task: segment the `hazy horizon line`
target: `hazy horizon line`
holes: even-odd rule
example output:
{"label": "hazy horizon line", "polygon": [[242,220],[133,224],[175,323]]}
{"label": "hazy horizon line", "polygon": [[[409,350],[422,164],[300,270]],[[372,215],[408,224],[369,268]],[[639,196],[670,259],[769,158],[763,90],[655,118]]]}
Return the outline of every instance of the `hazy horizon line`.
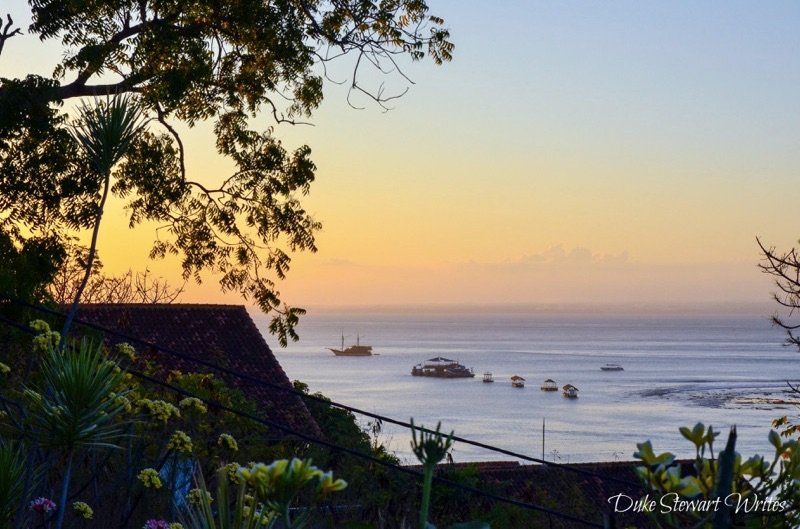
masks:
{"label": "hazy horizon line", "polygon": [[601,313],[628,312],[657,314],[682,313],[743,313],[764,314],[765,318],[776,313],[779,308],[774,302],[766,301],[762,302],[744,301],[739,302],[721,301],[702,302],[593,302],[509,303],[505,302],[483,303],[356,303],[328,304],[310,304],[300,305],[308,311],[321,312],[370,312],[393,313],[401,312],[458,313],[478,313],[482,312],[497,313],[584,313],[588,312]]}

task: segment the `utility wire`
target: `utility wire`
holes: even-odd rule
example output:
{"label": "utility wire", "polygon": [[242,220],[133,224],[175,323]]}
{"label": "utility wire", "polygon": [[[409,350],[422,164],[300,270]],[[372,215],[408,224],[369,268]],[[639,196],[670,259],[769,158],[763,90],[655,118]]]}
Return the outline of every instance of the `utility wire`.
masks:
{"label": "utility wire", "polygon": [[[281,385],[239,372],[200,358],[166,348],[139,338],[83,320],[76,319],[75,322],[98,331],[147,346],[170,355],[258,385],[294,394],[302,398],[322,403],[388,423],[433,434],[435,431],[400,420],[368,411],[303,392],[294,388]],[[523,460],[559,468],[567,471],[624,485],[631,487],[640,488],[641,484],[612,476],[604,475],[570,465],[549,461],[454,435],[453,441],[462,443]],[[25,306],[44,313],[63,318],[63,313],[44,307],[28,303],[9,296],[3,296],[16,304]]]}
{"label": "utility wire", "polygon": [[[265,426],[275,428],[307,442],[343,452],[351,455],[418,478],[424,477],[422,472],[409,467],[400,466],[375,456],[316,437],[296,430],[283,424],[256,416],[252,414],[233,408],[213,399],[206,398],[133,369],[126,369],[126,372],[142,380],[168,389],[185,397],[195,398],[214,408],[220,409]],[[434,480],[441,484],[525,509],[537,511],[591,527],[603,528],[603,525],[579,518],[544,507],[502,496],[434,475]],[[0,321],[32,335],[37,335],[36,330],[0,315]]]}

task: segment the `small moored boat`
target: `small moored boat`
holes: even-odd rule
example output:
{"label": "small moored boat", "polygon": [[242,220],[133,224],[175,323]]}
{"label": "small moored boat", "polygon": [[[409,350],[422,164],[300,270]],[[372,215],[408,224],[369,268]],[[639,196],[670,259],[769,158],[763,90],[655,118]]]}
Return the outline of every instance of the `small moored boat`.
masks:
{"label": "small moored boat", "polygon": [[601,365],[601,370],[606,371],[622,371],[624,370],[622,366],[618,364],[608,363],[602,366]]}
{"label": "small moored boat", "polygon": [[564,397],[571,398],[578,398],[578,388],[571,384],[566,384],[562,389],[562,393]]}
{"label": "small moored boat", "polygon": [[524,378],[520,376],[515,375],[511,377],[511,383],[512,387],[519,388],[524,388],[525,379]]}
{"label": "small moored boat", "polygon": [[540,389],[544,391],[557,391],[558,389],[557,385],[555,381],[551,379],[546,379],[541,386]]}
{"label": "small moored boat", "polygon": [[485,383],[492,383],[494,382],[492,373],[487,371],[483,375],[483,379],[481,380]]}

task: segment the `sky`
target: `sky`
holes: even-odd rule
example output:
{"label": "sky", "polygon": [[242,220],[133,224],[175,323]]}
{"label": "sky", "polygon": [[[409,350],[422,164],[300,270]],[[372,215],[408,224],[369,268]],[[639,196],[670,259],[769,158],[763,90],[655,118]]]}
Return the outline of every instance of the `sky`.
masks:
{"label": "sky", "polygon": [[[416,304],[764,302],[772,290],[769,279],[758,271],[757,235],[768,244],[787,249],[799,239],[800,101],[800,2],[647,2],[509,1],[496,3],[430,0],[431,12],[444,18],[456,45],[454,61],[438,68],[429,61],[403,65],[414,85],[395,75],[384,79],[388,90],[410,90],[387,111],[356,97],[351,108],[345,86],[329,84],[312,126],[276,126],[276,133],[290,148],[308,144],[319,170],[305,205],[324,226],[318,237],[319,253],[295,255],[289,278],[278,285],[284,299],[293,305]],[[152,226],[128,232],[120,203],[114,203],[101,228],[100,251],[108,272],[148,268],[179,283],[176,264],[147,262]],[[1,77],[50,72],[60,54],[59,44],[28,37],[10,40],[0,60]],[[220,181],[231,169],[215,152],[209,124],[184,131],[189,172],[199,180]],[[183,300],[193,302],[240,302],[238,295],[221,295],[212,276],[202,285],[188,285]],[[25,1],[2,2],[18,22],[28,17]],[[346,80],[347,62],[332,69],[333,77]]]}

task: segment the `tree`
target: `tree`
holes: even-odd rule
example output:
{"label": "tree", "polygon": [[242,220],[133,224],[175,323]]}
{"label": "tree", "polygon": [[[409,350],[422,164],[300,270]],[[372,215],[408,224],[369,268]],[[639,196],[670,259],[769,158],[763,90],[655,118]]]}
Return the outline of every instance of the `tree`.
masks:
{"label": "tree", "polygon": [[66,339],[83,293],[91,276],[97,251],[97,243],[102,217],[111,186],[112,172],[115,166],[126,157],[133,143],[144,129],[141,110],[137,102],[127,97],[116,97],[97,102],[91,107],[85,104],[80,108],[78,121],[71,131],[74,139],[79,146],[90,172],[85,176],[96,182],[102,190],[92,223],[92,235],[83,276],[79,282],[62,330],[62,346]]}
{"label": "tree", "polygon": [[[219,272],[221,287],[254,299],[263,311],[275,314],[270,328],[283,344],[297,337],[293,328],[301,311],[284,305],[275,284],[290,269],[289,251],[316,251],[315,234],[322,226],[302,207],[299,197],[308,193],[316,171],[307,145],[287,152],[270,127],[261,132],[251,129],[250,121],[266,110],[277,124],[309,118],[322,100],[327,64],[345,57],[352,58],[351,92],[364,94],[381,105],[402,94],[386,94],[382,84],[374,90],[365,84],[363,70],[366,65],[383,75],[392,71],[404,77],[399,62],[429,57],[437,64],[450,60],[453,49],[443,20],[430,14],[425,0],[239,0],[221,3],[217,0],[103,0],[89,1],[31,0],[32,32],[42,39],[60,38],[65,52],[51,79],[38,76],[0,80],[0,221],[4,230],[21,243],[24,233],[55,233],[63,240],[70,230],[92,227],[102,183],[87,177],[86,163],[69,131],[60,103],[71,98],[136,92],[146,113],[158,121],[160,129],[146,132],[134,141],[126,159],[114,171],[110,193],[129,199],[130,227],[147,220],[161,223],[150,257],[179,254],[184,277],[200,281],[202,271]],[[184,144],[174,125],[177,121],[190,125],[213,119],[218,153],[231,159],[237,168],[214,188],[193,180],[186,173]],[[9,52],[9,40],[18,32],[9,18],[0,36],[0,51]]]}
{"label": "tree", "polygon": [[787,344],[800,347],[800,339],[795,332],[800,329],[800,325],[789,321],[800,308],[800,256],[795,248],[781,253],[774,247],[767,247],[758,239],[756,240],[763,254],[763,259],[759,266],[762,271],[772,276],[778,289],[773,295],[773,299],[777,302],[779,306],[789,313],[785,316],[776,313],[772,318],[773,322],[787,332]]}
{"label": "tree", "polygon": [[[121,275],[107,275],[102,272],[103,265],[98,255],[94,260],[89,280],[81,296],[81,303],[144,303],[148,304],[169,303],[176,301],[183,292],[185,284],[175,288],[162,278],[154,277],[147,268],[142,272],[134,272],[130,269]],[[67,257],[47,286],[47,293],[54,302],[60,305],[66,305],[74,299],[84,276],[89,249],[78,245],[70,245],[67,253]]]}

